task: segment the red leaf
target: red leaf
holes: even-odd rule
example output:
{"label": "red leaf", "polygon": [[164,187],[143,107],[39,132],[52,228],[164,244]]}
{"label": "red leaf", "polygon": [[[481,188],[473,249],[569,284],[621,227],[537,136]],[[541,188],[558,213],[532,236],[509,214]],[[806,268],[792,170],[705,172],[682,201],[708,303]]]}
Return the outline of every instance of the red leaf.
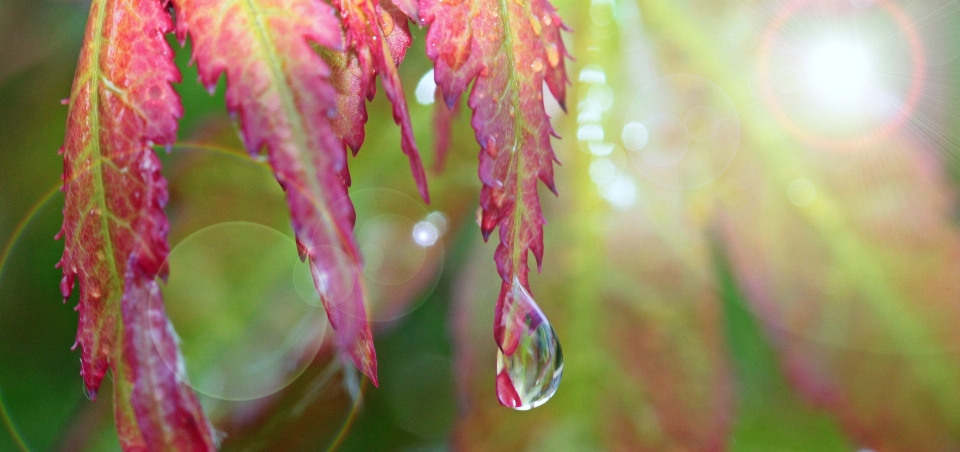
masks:
{"label": "red leaf", "polygon": [[[166,183],[161,176],[159,161],[151,148],[153,144],[172,144],[176,137],[176,121],[182,114],[179,99],[169,83],[180,81],[164,36],[174,28],[160,1],[94,1],[91,6],[86,34],[70,99],[64,153],[64,221],[61,235],[65,237],[65,253],[60,263],[65,273],[60,287],[65,297],[69,296],[76,280],[80,282],[79,326],[77,340],[82,347],[81,369],[87,393],[94,398],[107,368],[111,368],[117,381],[116,402],[120,438],[127,450],[166,450],[176,446],[182,450],[214,450],[211,431],[192,392],[173,373],[158,367],[154,349],[142,338],[131,342],[131,336],[144,334],[126,313],[147,309],[151,299],[144,293],[130,288],[156,284],[153,278],[165,276],[168,222],[162,210],[167,200]],[[153,300],[160,308],[153,316],[154,323],[167,325],[158,292]],[[191,421],[159,425],[153,414],[162,412],[165,417]],[[130,373],[153,375],[152,381],[126,380]],[[176,344],[172,340],[163,345],[168,356],[177,355]],[[165,397],[157,399],[155,389],[162,385]],[[126,405],[138,407],[136,411],[122,410]]]}
{"label": "red leaf", "polygon": [[484,186],[481,193],[482,220],[481,227],[485,239],[499,224],[501,242],[494,256],[503,281],[495,322],[495,337],[502,346],[504,324],[500,314],[507,311],[505,304],[515,277],[529,291],[527,258],[531,250],[540,265],[543,252],[543,219],[537,191],[538,178],[554,191],[552,162],[556,160],[549,140],[554,133],[544,106],[542,85],[546,82],[554,96],[563,104],[567,79],[563,59],[567,56],[560,34],[563,24],[554,7],[545,0],[534,0],[527,2],[420,0],[420,16],[430,26],[427,36],[427,54],[435,62],[435,78],[449,105],[462,94],[470,82],[475,82],[467,104],[474,110],[472,121],[481,150],[479,175]]}
{"label": "red leaf", "polygon": [[415,141],[402,84],[397,69],[411,41],[407,21],[407,15],[388,1],[370,0],[332,0],[333,5],[341,12],[349,55],[346,67],[351,77],[360,77],[349,82],[349,87],[340,94],[355,97],[353,99],[339,102],[350,106],[342,120],[348,123],[337,128],[342,131],[346,130],[345,141],[356,153],[363,141],[363,132],[357,129],[358,123],[361,127],[366,119],[366,113],[361,100],[355,98],[362,93],[369,100],[375,96],[375,77],[379,74],[386,94],[393,106],[394,121],[401,127],[401,148],[408,157],[413,175],[423,200],[430,202],[425,173]]}
{"label": "red leaf", "polygon": [[360,256],[352,231],[355,213],[346,193],[349,180],[345,151],[330,122],[336,115],[336,92],[331,85],[329,68],[314,50],[310,43],[338,51],[342,48],[339,25],[332,9],[323,2],[308,0],[175,0],[178,13],[178,37],[183,41],[189,31],[202,82],[212,90],[221,74],[226,73],[228,84],[226,95],[228,110],[238,115],[243,139],[248,150],[254,154],[265,148],[278,181],[285,190],[295,232],[304,258],[309,257],[315,283],[337,337],[339,348],[348,354],[363,373],[376,383],[376,358],[365,310],[359,271]]}
{"label": "red leaf", "polygon": [[365,95],[362,85],[362,72],[357,57],[348,53],[337,53],[325,58],[331,67],[331,82],[337,89],[337,115],[332,121],[333,128],[342,139],[345,146],[352,150],[355,156],[358,152],[365,138],[364,127],[368,118],[365,102]]}

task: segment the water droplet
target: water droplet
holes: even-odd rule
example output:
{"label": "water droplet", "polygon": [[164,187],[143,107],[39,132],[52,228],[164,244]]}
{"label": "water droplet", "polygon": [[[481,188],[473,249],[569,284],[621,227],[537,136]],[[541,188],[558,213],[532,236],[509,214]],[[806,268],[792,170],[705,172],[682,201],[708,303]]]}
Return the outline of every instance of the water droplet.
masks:
{"label": "water droplet", "polygon": [[486,145],[483,150],[485,151],[490,158],[496,159],[498,154],[498,150],[496,140],[494,136],[489,136],[486,141]]}
{"label": "water droplet", "polygon": [[548,43],[545,48],[546,52],[548,61],[551,67],[555,67],[560,63],[560,58],[559,51],[555,43]]}
{"label": "water droplet", "polygon": [[543,68],[543,63],[542,59],[538,58],[537,58],[532,62],[531,67],[534,72],[539,72],[544,69]]}
{"label": "water droplet", "polygon": [[561,346],[552,327],[533,299],[516,278],[512,290],[506,301],[498,326],[503,327],[501,343],[498,349],[496,386],[498,399],[501,405],[518,410],[528,410],[546,403],[556,392],[562,376],[563,362]]}
{"label": "water droplet", "polygon": [[540,21],[538,17],[534,15],[530,15],[529,20],[532,28],[534,32],[537,36],[540,36],[542,31],[542,26]]}
{"label": "water droplet", "polygon": [[551,26],[552,24],[553,19],[552,19],[551,15],[547,14],[542,18],[544,24],[548,26]]}
{"label": "water droplet", "polygon": [[394,29],[395,25],[395,22],[392,16],[385,12],[381,12],[381,28],[383,32],[384,36],[390,35]]}

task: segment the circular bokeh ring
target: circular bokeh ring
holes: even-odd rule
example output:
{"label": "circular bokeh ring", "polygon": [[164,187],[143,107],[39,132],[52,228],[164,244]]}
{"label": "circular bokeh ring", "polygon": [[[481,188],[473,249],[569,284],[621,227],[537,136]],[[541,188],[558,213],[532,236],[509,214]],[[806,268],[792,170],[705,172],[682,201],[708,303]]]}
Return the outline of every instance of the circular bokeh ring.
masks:
{"label": "circular bokeh ring", "polygon": [[[14,226],[8,242],[0,251],[0,294],[4,293],[8,286],[10,276],[9,272],[11,263],[22,257],[21,253],[33,254],[23,249],[30,235],[37,233],[40,226],[37,222],[39,218],[49,215],[60,215],[63,197],[58,186],[47,191],[27,212],[21,220]],[[31,445],[35,444],[37,438],[32,438],[18,425],[17,418],[18,413],[15,406],[8,406],[9,401],[4,398],[4,388],[0,379],[0,420],[15,446],[22,452],[32,452]],[[77,374],[76,385],[76,400],[87,400],[81,395],[83,384],[81,378]],[[75,401],[68,398],[57,399],[64,403],[63,408],[67,408]],[[51,290],[52,298],[60,297],[59,291],[55,288]],[[45,238],[50,236],[55,231],[42,231]],[[0,296],[0,303],[8,302],[6,298]],[[51,264],[55,261],[45,262],[44,266]],[[68,348],[70,344],[65,344],[64,349]],[[23,321],[22,318],[16,321]],[[63,309],[68,310],[68,306]]]}
{"label": "circular bokeh ring", "polygon": [[780,11],[762,34],[758,61],[760,77],[759,83],[762,97],[776,119],[788,132],[806,143],[821,149],[838,151],[862,148],[878,143],[900,129],[910,118],[918,106],[924,87],[926,76],[926,59],[922,41],[916,28],[904,10],[889,0],[873,0],[873,5],[881,8],[895,21],[906,38],[913,63],[911,70],[910,82],[904,102],[896,116],[886,123],[870,132],[854,138],[824,138],[806,130],[785,112],[778,101],[771,78],[765,75],[770,73],[769,66],[775,40],[780,32],[795,15],[806,7],[811,5],[816,0],[792,0]]}
{"label": "circular bokeh ring", "polygon": [[734,104],[725,91],[709,79],[693,74],[677,73],[658,78],[644,86],[637,94],[626,112],[621,140],[630,162],[646,179],[665,188],[683,190],[700,188],[713,182],[729,168],[739,149],[741,137],[740,119]]}
{"label": "circular bokeh ring", "polygon": [[[297,258],[295,240],[268,226],[251,222],[229,221],[205,227],[192,233],[174,246],[167,259],[170,274],[166,284],[160,284],[163,297],[151,298],[150,303],[163,303],[172,328],[176,330],[182,358],[160,354],[168,368],[199,393],[221,400],[243,401],[261,398],[278,392],[298,378],[316,355],[323,341],[327,322],[323,309],[302,300],[291,274],[307,266]],[[153,329],[151,335],[159,350],[165,348],[163,341],[170,340],[163,329]],[[152,305],[153,310],[165,309]]]}
{"label": "circular bokeh ring", "polygon": [[356,223],[354,229],[357,245],[362,257],[361,279],[368,296],[369,319],[374,322],[390,322],[410,314],[422,304],[438,283],[444,260],[445,250],[442,236],[446,232],[447,222],[444,216],[438,212],[430,212],[422,201],[399,191],[386,188],[374,187],[355,190],[350,193],[350,199],[356,210]]}

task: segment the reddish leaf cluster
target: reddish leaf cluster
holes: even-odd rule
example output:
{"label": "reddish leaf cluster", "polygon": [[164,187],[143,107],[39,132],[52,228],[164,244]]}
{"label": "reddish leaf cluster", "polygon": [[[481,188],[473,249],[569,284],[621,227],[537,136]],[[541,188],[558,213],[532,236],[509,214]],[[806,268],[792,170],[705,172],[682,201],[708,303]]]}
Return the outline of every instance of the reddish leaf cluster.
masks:
{"label": "reddish leaf cluster", "polygon": [[186,382],[174,334],[164,311],[157,278],[165,278],[168,222],[163,212],[168,192],[152,145],[173,145],[182,107],[170,84],[180,80],[164,35],[175,29],[166,7],[175,9],[177,35],[182,44],[189,36],[202,83],[212,91],[221,75],[227,76],[226,108],[237,117],[245,146],[251,154],[265,153],[285,194],[302,258],[309,260],[317,289],[335,331],[339,349],[376,384],[376,360],[359,271],[361,257],[352,231],[356,214],[348,196],[347,147],[357,153],[364,139],[365,101],[373,98],[378,75],[402,133],[401,145],[423,198],[428,201],[427,185],[397,68],[411,42],[407,17],[429,24],[428,54],[437,64],[436,78],[450,107],[472,80],[477,80],[469,101],[480,146],[484,237],[500,224],[502,243],[495,256],[505,282],[517,278],[527,286],[527,252],[532,249],[539,263],[542,258],[542,216],[536,191],[538,178],[553,189],[550,137],[553,132],[543,106],[542,84],[563,102],[566,80],[560,18],[547,1],[513,2],[505,9],[491,0],[442,3],[432,0],[332,0],[332,6],[317,0],[171,0],[94,0],[71,98],[64,155],[64,296],[80,281],[78,344],[82,346],[83,377],[89,394],[95,394],[108,368],[115,374],[117,424],[124,450],[212,450],[215,436]]}
{"label": "reddish leaf cluster", "polygon": [[360,94],[371,100],[375,94],[375,77],[379,74],[387,96],[393,106],[393,117],[401,129],[401,149],[409,158],[412,171],[422,197],[429,202],[426,178],[415,141],[401,81],[396,67],[402,62],[411,41],[406,14],[386,0],[382,3],[376,0],[332,0],[333,4],[341,13],[344,31],[348,47],[347,62],[343,69],[344,73],[338,77],[350,87],[342,96],[341,104],[350,106],[341,117],[339,130],[344,132],[344,142],[356,153],[363,142],[363,125],[368,117]]}
{"label": "reddish leaf cluster", "polygon": [[312,43],[337,51],[343,48],[339,25],[330,6],[310,0],[261,0],[254,2],[231,0],[176,0],[178,37],[183,40],[190,34],[202,82],[211,89],[224,72],[228,81],[226,97],[228,111],[237,113],[245,145],[250,152],[256,154],[265,149],[278,180],[285,192],[302,257],[309,258],[316,285],[342,347],[365,374],[376,382],[376,359],[359,284],[359,254],[352,231],[355,214],[347,195],[349,176],[344,148],[334,131],[331,119],[336,116],[336,91],[328,80],[332,72],[312,47]]}

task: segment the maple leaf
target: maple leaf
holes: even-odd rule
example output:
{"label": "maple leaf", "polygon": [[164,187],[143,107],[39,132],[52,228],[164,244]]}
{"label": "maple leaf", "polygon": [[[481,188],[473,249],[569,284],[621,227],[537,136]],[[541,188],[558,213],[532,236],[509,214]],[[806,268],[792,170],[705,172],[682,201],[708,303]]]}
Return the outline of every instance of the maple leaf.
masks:
{"label": "maple leaf", "polygon": [[485,239],[499,225],[501,242],[494,256],[503,280],[494,323],[495,340],[505,353],[510,354],[517,343],[518,337],[504,338],[506,317],[502,314],[509,312],[510,294],[515,280],[528,290],[528,253],[532,251],[540,268],[543,254],[543,217],[537,191],[538,179],[555,192],[552,163],[556,160],[549,140],[554,133],[544,106],[542,86],[545,82],[554,96],[563,106],[567,81],[564,63],[566,52],[560,34],[564,27],[555,8],[548,1],[508,2],[485,0],[450,2],[439,0],[421,0],[419,14],[423,23],[429,25],[427,36],[427,54],[435,62],[435,79],[450,107],[471,82],[475,82],[467,104],[473,109],[472,124],[481,147],[479,175],[483,185],[481,193],[481,229]]}
{"label": "maple leaf", "polygon": [[[182,115],[179,99],[170,84],[180,80],[164,35],[174,27],[161,2],[94,0],[91,5],[86,34],[70,98],[64,149],[64,221],[60,235],[65,238],[61,292],[68,298],[77,280],[80,285],[78,344],[82,347],[81,370],[87,394],[93,399],[108,368],[114,372],[115,402],[120,440],[126,450],[214,450],[212,433],[194,394],[165,362],[179,362],[179,354],[173,334],[151,337],[153,330],[171,328],[162,308],[156,277],[165,277],[165,260],[169,249],[166,239],[168,224],[163,210],[168,194],[152,144],[172,144],[176,136],[176,120]],[[156,403],[160,393],[164,403]]]}
{"label": "maple leaf", "polygon": [[228,110],[238,115],[244,144],[253,155],[265,148],[277,179],[285,191],[294,229],[303,258],[309,258],[314,281],[337,337],[339,348],[350,356],[360,370],[376,383],[376,357],[366,313],[359,269],[360,256],[352,231],[356,214],[347,194],[349,179],[345,150],[330,121],[336,114],[336,92],[330,83],[330,69],[313,49],[312,43],[338,52],[343,47],[339,26],[330,5],[310,0],[175,0],[174,5],[178,13],[177,35],[181,41],[190,36],[202,83],[211,90],[224,72],[228,80],[226,96]]}
{"label": "maple leaf", "polygon": [[368,119],[361,95],[372,101],[376,91],[375,78],[379,74],[385,92],[393,107],[394,120],[401,127],[401,149],[408,156],[412,172],[422,198],[429,203],[426,177],[416,144],[401,80],[397,68],[411,42],[406,14],[388,1],[370,0],[332,0],[333,5],[340,11],[348,50],[345,61],[339,65],[338,85],[342,86],[340,106],[341,117],[337,129],[344,137],[345,142],[356,154],[363,140],[363,125]]}

